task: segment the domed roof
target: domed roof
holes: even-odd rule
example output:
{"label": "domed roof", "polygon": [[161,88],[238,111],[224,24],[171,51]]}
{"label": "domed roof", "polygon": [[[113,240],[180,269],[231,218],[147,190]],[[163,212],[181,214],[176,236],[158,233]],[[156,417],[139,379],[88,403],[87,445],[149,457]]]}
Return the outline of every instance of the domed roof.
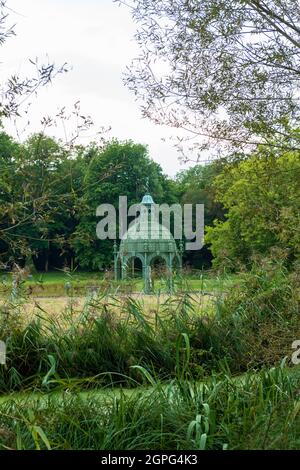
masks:
{"label": "domed roof", "polygon": [[129,240],[129,239],[134,240],[174,240],[172,235],[170,231],[164,226],[156,221],[152,221],[148,215],[145,217],[142,215],[138,221],[133,223],[129,228],[125,234],[122,241]]}
{"label": "domed roof", "polygon": [[149,194],[145,194],[143,197],[141,204],[144,205],[154,204],[154,202],[152,196]]}
{"label": "domed roof", "polygon": [[133,222],[122,238],[120,246],[120,251],[150,251],[175,252],[177,249],[175,241],[170,231],[164,225],[160,224],[154,211],[154,202],[150,194],[146,194],[142,200],[142,208],[140,216]]}

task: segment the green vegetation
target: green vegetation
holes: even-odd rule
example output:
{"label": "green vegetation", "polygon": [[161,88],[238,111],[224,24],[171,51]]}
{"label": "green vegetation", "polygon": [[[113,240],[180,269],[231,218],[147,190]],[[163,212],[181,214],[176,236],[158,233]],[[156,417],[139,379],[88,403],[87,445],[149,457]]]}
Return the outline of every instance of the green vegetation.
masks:
{"label": "green vegetation", "polygon": [[11,269],[15,263],[20,266],[25,267],[32,273],[36,270],[45,271],[51,269],[76,268],[99,271],[104,268],[111,268],[113,257],[111,240],[98,240],[96,236],[96,225],[99,220],[96,216],[96,207],[103,203],[113,204],[117,210],[120,196],[128,196],[128,206],[140,202],[148,184],[157,203],[164,202],[172,203],[178,201],[176,184],[163,173],[159,165],[150,159],[146,147],[132,142],[119,142],[115,139],[104,146],[93,144],[67,149],[60,143],[42,134],[34,135],[22,144],[18,144],[3,131],[0,135],[0,152],[2,140],[5,144],[5,154],[0,154],[0,204],[1,208],[0,223],[0,267]]}
{"label": "green vegetation", "polygon": [[[208,382],[199,384],[191,381],[176,380],[166,386],[151,377],[151,388],[130,394],[122,392],[115,396],[93,393],[82,395],[74,393],[65,393],[59,396],[52,394],[48,396],[47,401],[41,399],[34,401],[29,398],[23,402],[10,400],[1,405],[1,427],[0,440],[2,448],[25,449],[104,449],[114,450],[159,449],[181,450],[222,449],[298,449],[300,444],[300,409],[297,394],[300,372],[299,368],[292,373],[282,366],[269,370],[265,369],[257,374],[245,374],[242,380],[237,380],[226,374],[211,377]],[[146,371],[139,369],[142,375]]]}
{"label": "green vegetation", "polygon": [[[189,150],[182,155],[188,160],[190,151],[194,149],[197,156],[209,149],[208,156],[216,153],[216,146],[222,157],[228,148],[237,150],[236,158],[242,158],[244,153],[258,146],[272,143],[273,148],[299,151],[299,132],[291,133],[291,124],[298,121],[300,108],[298,99],[300,54],[299,28],[300,18],[300,4],[292,0],[234,0],[203,0],[199,1],[165,0],[154,2],[147,0],[126,0],[125,4],[132,15],[137,29],[135,37],[139,46],[137,56],[131,63],[126,75],[128,87],[140,101],[143,114],[156,123],[186,130]],[[182,139],[178,139],[178,147],[182,152]],[[156,63],[164,63],[164,67],[155,67]]]}
{"label": "green vegetation", "polygon": [[215,265],[224,265],[234,270],[239,265],[251,265],[251,258],[258,253],[266,255],[271,254],[275,250],[278,258],[286,259],[289,265],[299,258],[300,236],[299,202],[300,190],[300,165],[299,152],[275,152],[273,147],[261,148],[247,160],[234,164],[227,164],[223,169],[222,173],[216,177],[213,185],[215,189],[217,199],[227,211],[225,221],[215,220],[213,227],[208,227],[206,240],[210,243]]}
{"label": "green vegetation", "polygon": [[[127,78],[130,87],[146,101],[143,115],[192,133],[190,153],[196,150],[200,160],[216,142],[220,159],[209,153],[207,164],[196,164],[170,179],[149,156],[147,146],[127,140],[103,139],[83,145],[59,141],[42,132],[35,133],[20,143],[0,129],[0,449],[179,449],[300,449],[300,370],[292,359],[293,352],[300,360],[300,349],[293,349],[300,337],[299,304],[300,189],[299,106],[299,7],[295,1],[212,0],[197,2],[182,0],[127,0],[137,23],[143,25],[137,36],[142,52]],[[118,208],[119,196],[128,196],[128,206],[139,202],[148,189],[156,203],[205,204],[205,246],[200,251],[183,253],[184,271],[174,273],[174,293],[167,296],[163,268],[154,266],[151,274],[156,295],[143,296],[141,279],[135,272],[123,282],[113,280],[113,241],[96,238],[96,208],[104,202]],[[19,105],[41,85],[48,84],[56,70],[53,65],[39,67],[35,62],[37,78],[22,80],[16,75],[1,89],[0,119],[19,115]],[[1,2],[0,23],[0,46],[13,31],[5,28],[5,2]],[[90,127],[91,119],[82,116],[77,102],[73,113],[79,130]],[[164,77],[156,77],[150,65],[161,58],[168,64]],[[50,118],[43,119],[44,130],[52,123]],[[57,116],[63,121],[68,119],[63,110]]]}
{"label": "green vegetation", "polygon": [[[112,142],[105,149],[81,148],[72,160],[63,153],[58,155],[56,167],[50,152],[42,155],[48,167],[43,169],[49,180],[41,189],[31,171],[34,164],[39,171],[41,162],[32,163],[32,153],[21,167],[27,182],[20,190],[12,181],[0,195],[4,204],[1,246],[5,271],[1,275],[0,337],[6,341],[8,361],[0,369],[0,445],[4,449],[227,449],[298,449],[300,445],[299,370],[291,364],[292,344],[300,336],[298,244],[297,185],[298,153],[272,155],[268,148],[239,163],[228,160],[204,168],[200,165],[183,172],[173,181],[164,177],[157,165],[153,165],[144,147],[129,143]],[[141,294],[142,282],[138,276],[123,282],[115,282],[111,273],[112,244],[95,240],[92,235],[96,223],[95,206],[109,196],[108,202],[116,203],[119,191],[129,192],[130,203],[139,201],[147,177],[153,178],[152,185],[158,202],[168,193],[169,202],[205,202],[208,225],[206,238],[210,245],[201,254],[186,253],[184,272],[174,278],[176,295],[166,296],[164,277],[158,274],[154,280],[156,294],[149,303]],[[130,170],[134,161],[139,161],[141,187],[132,191],[134,175]],[[61,310],[58,315],[37,300],[49,295]],[[117,186],[113,170],[120,164],[128,168]],[[40,148],[53,149],[54,143],[40,136]],[[39,222],[29,216],[34,207],[39,214]],[[271,154],[274,171],[266,175]],[[95,200],[91,189],[101,180]],[[29,193],[27,207],[21,206],[25,193]],[[61,187],[55,181],[66,170]],[[34,302],[34,309],[28,314],[27,302]],[[67,299],[66,305],[59,304],[59,296]],[[212,261],[215,266],[213,270],[206,269]],[[60,198],[63,193],[71,194],[70,198]],[[19,161],[12,155],[11,164]],[[49,196],[55,187],[55,198]],[[32,138],[29,147],[37,142]]]}
{"label": "green vegetation", "polygon": [[87,379],[98,376],[97,382],[106,384],[123,383],[128,387],[137,379],[135,369],[131,369],[132,364],[141,366],[162,379],[176,377],[176,361],[181,350],[186,350],[186,358],[190,376],[198,380],[210,374],[212,369],[218,370],[225,364],[232,373],[240,373],[249,369],[278,363],[286,356],[291,356],[291,344],[300,332],[298,313],[299,285],[279,264],[270,266],[268,272],[257,267],[249,274],[241,276],[239,284],[225,297],[216,298],[213,315],[210,306],[204,307],[201,315],[195,313],[195,305],[190,293],[184,291],[173,297],[167,297],[165,301],[153,308],[152,315],[146,314],[141,300],[130,297],[115,297],[101,293],[96,297],[88,299],[80,315],[76,317],[72,303],[65,313],[61,322],[42,311],[28,324],[22,321],[22,304],[10,305],[6,317],[2,321],[0,334],[7,342],[7,366],[0,371],[0,389],[4,391],[31,386],[48,387],[54,377],[59,377],[66,380]]}
{"label": "green vegetation", "polygon": [[[8,394],[0,404],[0,441],[3,448],[144,449],[193,449],[298,448],[300,441],[299,368],[291,367],[291,344],[300,332],[298,304],[299,286],[296,279],[279,263],[269,264],[268,271],[262,262],[249,273],[241,274],[238,285],[225,297],[217,298],[213,315],[196,315],[188,292],[167,299],[152,316],[145,315],[141,301],[130,297],[121,298],[104,295],[88,300],[80,316],[75,318],[71,308],[63,324],[48,317],[44,311],[27,326],[22,325],[18,305],[1,326],[1,336],[7,338],[7,366],[1,368],[0,385],[2,393]],[[18,390],[36,392],[14,397],[10,392]]]}
{"label": "green vegetation", "polygon": [[[148,185],[156,203],[205,203],[206,244],[202,250],[186,252],[183,261],[191,269],[210,268],[212,261],[214,266],[236,271],[251,268],[252,260],[257,254],[268,255],[276,250],[277,256],[285,261],[291,269],[299,257],[299,171],[300,167],[298,150],[288,152],[274,149],[273,145],[258,148],[252,155],[232,155],[206,166],[200,165],[181,172],[172,180],[164,175],[160,167],[149,158],[146,147],[130,142],[119,142],[114,140],[103,147],[92,145],[68,151],[54,140],[41,134],[33,136],[21,146],[2,132],[0,138],[0,151],[2,140],[4,153],[0,155],[1,192],[0,249],[1,267],[11,270],[17,265],[23,267],[34,276],[36,270],[43,272],[56,269],[99,271],[111,270],[113,265],[113,240],[99,240],[96,236],[96,207],[102,203],[112,204],[117,210],[120,195],[127,195],[129,205],[139,202]],[[42,176],[44,183],[40,184]]]}
{"label": "green vegetation", "polygon": [[[122,292],[133,293],[142,292],[143,284],[141,277],[138,277],[124,281],[113,281],[113,273],[109,272],[105,273],[85,272],[74,272],[54,271],[56,272],[36,273],[29,276],[25,273],[22,277],[20,290],[24,295],[29,294],[39,296],[64,296],[76,295],[85,296],[89,291],[99,290],[103,292],[110,290],[111,293]],[[218,275],[215,271],[204,270],[192,273],[184,274],[174,277],[174,281],[175,287],[184,290],[210,294],[228,291],[239,279],[239,275],[223,273]],[[6,274],[2,273],[0,276],[0,291],[3,297],[8,295],[11,291],[13,275],[10,273]],[[166,283],[163,277],[159,277],[154,280],[156,293],[167,291]]]}

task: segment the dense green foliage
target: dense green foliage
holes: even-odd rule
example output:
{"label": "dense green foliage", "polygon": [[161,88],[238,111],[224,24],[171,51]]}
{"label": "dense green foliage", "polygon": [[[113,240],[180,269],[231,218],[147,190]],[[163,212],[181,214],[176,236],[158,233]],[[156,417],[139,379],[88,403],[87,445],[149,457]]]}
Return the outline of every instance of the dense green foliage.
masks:
{"label": "dense green foliage", "polygon": [[275,153],[272,148],[260,148],[252,157],[240,162],[228,164],[224,167],[222,173],[215,178],[213,185],[217,194],[216,198],[226,210],[226,221],[214,220],[214,226],[208,228],[206,240],[210,243],[215,265],[226,265],[235,268],[240,264],[248,265],[255,254],[260,253],[269,256],[275,248],[279,257],[285,257],[290,264],[299,257],[300,233],[299,203],[300,199],[300,161],[299,152]]}
{"label": "dense green foliage", "polygon": [[0,154],[1,184],[0,202],[1,210],[0,223],[1,257],[2,263],[9,263],[24,264],[33,254],[38,268],[47,270],[50,255],[57,256],[57,249],[62,246],[74,224],[72,217],[75,201],[74,183],[76,168],[76,163],[68,157],[62,146],[52,139],[41,134],[32,136],[26,143],[18,145],[2,133],[2,140],[11,142],[9,151]]}
{"label": "dense green foliage", "polygon": [[[135,142],[100,139],[101,144],[75,145],[80,130],[89,128],[92,119],[81,115],[78,101],[73,107],[77,130],[69,143],[56,140],[43,133],[34,134],[24,142],[18,142],[0,130],[0,354],[0,449],[175,449],[300,449],[299,367],[295,366],[294,350],[300,336],[299,305],[300,188],[299,117],[299,83],[300,31],[296,24],[300,16],[299,6],[293,0],[201,0],[128,0],[131,11],[140,28],[136,36],[142,51],[127,76],[127,84],[143,101],[143,116],[193,133],[188,152],[196,151],[199,162],[213,144],[217,144],[223,158],[213,159],[180,172],[171,180],[150,157],[146,146]],[[139,290],[141,280],[135,277],[125,282],[112,281],[113,241],[96,238],[96,208],[104,202],[118,208],[119,196],[127,196],[128,206],[139,202],[146,191],[151,193],[156,203],[205,204],[206,244],[202,250],[184,253],[185,271],[174,277],[176,294],[165,296],[166,279],[153,277],[159,290],[157,296],[134,295],[133,289]],[[37,77],[23,80],[16,74],[1,89],[0,118],[19,115],[20,105],[42,85],[48,84],[54,74],[66,71],[65,65],[56,71],[54,65],[41,66],[35,61]],[[35,295],[63,294],[67,304],[57,316],[33,300]],[[6,12],[5,1],[0,4],[0,46],[14,30],[5,28]],[[198,271],[213,264],[213,273]],[[63,122],[68,118],[63,110],[57,115]],[[47,128],[52,118],[43,118],[42,123]],[[75,297],[89,292],[85,300]],[[33,313],[26,309],[35,302]],[[199,291],[195,300],[193,287]]]}
{"label": "dense green foliage", "polygon": [[131,142],[119,142],[114,140],[101,147],[94,145],[67,150],[58,142],[42,134],[34,135],[23,144],[18,144],[3,131],[0,135],[0,260],[3,267],[11,267],[15,263],[21,265],[27,264],[40,270],[68,267],[72,269],[76,266],[83,269],[98,270],[112,266],[112,240],[98,240],[96,236],[96,207],[102,203],[110,203],[115,207],[118,221],[119,196],[127,196],[128,206],[139,202],[146,190],[150,190],[155,202],[205,204],[205,224],[207,229],[206,244],[201,251],[185,253],[184,262],[194,268],[209,266],[213,256],[215,266],[225,266],[234,269],[242,265],[249,266],[255,254],[267,254],[276,249],[279,257],[285,257],[289,266],[298,258],[300,242],[299,237],[300,163],[298,151],[290,152],[275,151],[273,147],[262,147],[249,157],[239,155],[238,159],[233,156],[204,166],[198,165],[180,172],[173,180],[164,175],[159,165],[150,159],[145,146]]}
{"label": "dense green foliage", "polygon": [[111,264],[112,256],[112,240],[97,240],[95,236],[95,230],[97,222],[96,209],[100,204],[107,203],[111,204],[116,208],[117,221],[119,214],[118,208],[120,196],[126,196],[128,207],[133,204],[139,203],[147,188],[151,188],[151,193],[156,203],[160,203],[166,200],[170,203],[174,202],[175,196],[170,181],[162,172],[160,166],[149,158],[147,150],[145,146],[128,142],[121,144],[116,141],[111,141],[104,150],[92,149],[90,160],[83,179],[83,186],[82,207],[78,215],[79,222],[72,237],[72,244],[80,266],[84,268],[96,269],[102,266]]}
{"label": "dense green foliage", "polygon": [[[216,219],[223,220],[224,216],[224,210],[222,204],[216,200],[216,190],[213,183],[217,175],[221,172],[224,165],[222,161],[216,161],[208,165],[196,165],[188,169],[180,171],[176,178],[177,187],[181,204],[204,204],[204,210],[205,226],[211,226]],[[185,263],[195,268],[208,267],[211,263],[212,256],[207,244],[201,250],[197,250],[185,253],[184,258]],[[193,222],[195,227],[195,211],[193,214]]]}
{"label": "dense green foliage", "polygon": [[0,253],[2,265],[11,267],[13,263],[24,265],[27,261],[32,264],[31,257],[36,268],[46,271],[50,268],[60,268],[65,265],[71,268],[78,264],[81,268],[96,269],[112,264],[112,242],[96,240],[96,207],[102,203],[109,203],[118,208],[119,196],[127,196],[129,205],[140,201],[148,186],[151,190],[154,198],[158,203],[166,200],[171,203],[177,201],[175,184],[163,174],[160,166],[149,158],[146,147],[130,142],[119,143],[115,140],[107,144],[104,148],[93,145],[67,150],[58,142],[42,134],[33,136],[21,146],[3,132],[0,136],[0,206],[1,210],[0,223]]}

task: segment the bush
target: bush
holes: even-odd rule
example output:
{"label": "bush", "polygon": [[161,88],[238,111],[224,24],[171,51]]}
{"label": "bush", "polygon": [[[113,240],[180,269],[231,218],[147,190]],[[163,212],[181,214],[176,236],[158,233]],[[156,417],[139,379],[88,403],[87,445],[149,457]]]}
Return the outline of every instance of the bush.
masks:
{"label": "bush", "polygon": [[232,366],[240,370],[245,370],[249,368],[276,364],[286,356],[291,357],[291,343],[300,336],[299,297],[299,277],[296,272],[289,273],[281,263],[272,261],[268,259],[253,265],[250,272],[242,274],[239,283],[218,306],[215,324],[217,335],[221,342],[223,351],[229,359]]}

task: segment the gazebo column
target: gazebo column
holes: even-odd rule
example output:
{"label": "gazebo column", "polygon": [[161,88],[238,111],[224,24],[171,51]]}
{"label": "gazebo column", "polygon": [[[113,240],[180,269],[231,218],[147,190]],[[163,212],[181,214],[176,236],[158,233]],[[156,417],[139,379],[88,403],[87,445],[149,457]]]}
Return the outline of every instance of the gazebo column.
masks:
{"label": "gazebo column", "polygon": [[181,274],[182,271],[182,258],[184,249],[184,245],[182,240],[180,240],[179,247],[179,254],[178,258],[179,262],[179,268]]}
{"label": "gazebo column", "polygon": [[170,252],[169,254],[167,266],[168,268],[168,290],[170,294],[173,293],[173,284],[172,267],[173,256]]}
{"label": "gazebo column", "polygon": [[117,280],[118,280],[118,261],[117,244],[115,240],[114,242],[114,273],[114,279]]}
{"label": "gazebo column", "polygon": [[148,260],[147,253],[144,254],[143,268],[143,272],[144,288],[144,292],[145,294],[149,294],[151,293],[150,274],[150,267],[148,264]]}

